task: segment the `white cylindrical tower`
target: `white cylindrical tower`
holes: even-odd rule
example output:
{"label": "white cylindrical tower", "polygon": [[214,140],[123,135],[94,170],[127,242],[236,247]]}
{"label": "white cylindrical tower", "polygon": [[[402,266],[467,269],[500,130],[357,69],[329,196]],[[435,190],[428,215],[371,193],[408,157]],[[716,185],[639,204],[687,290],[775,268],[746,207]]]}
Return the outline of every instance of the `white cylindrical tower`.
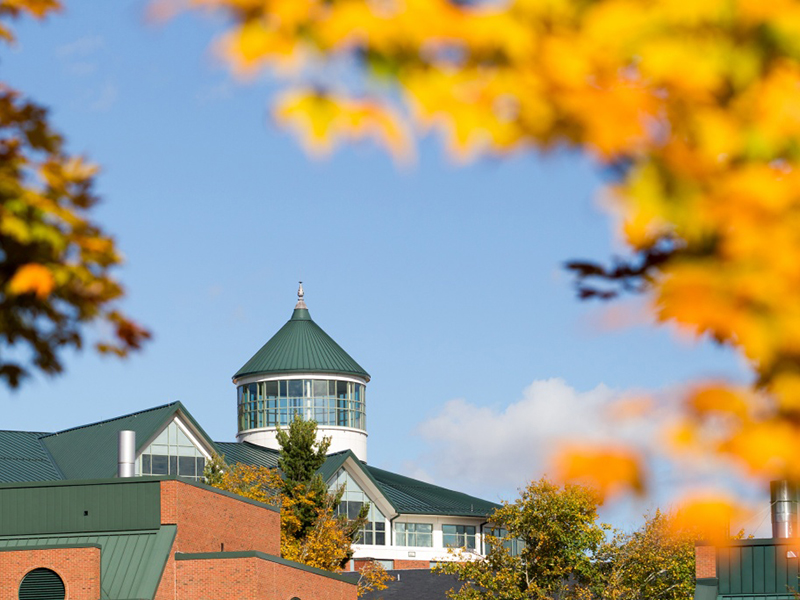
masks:
{"label": "white cylindrical tower", "polygon": [[331,437],[330,453],[351,449],[362,462],[367,460],[366,403],[366,386],[370,378],[369,374],[312,320],[304,300],[304,294],[301,281],[296,305],[290,320],[233,376],[233,383],[237,386],[238,422],[237,440],[279,450],[276,436],[278,427],[286,427],[298,414],[304,419],[317,421],[319,436]]}

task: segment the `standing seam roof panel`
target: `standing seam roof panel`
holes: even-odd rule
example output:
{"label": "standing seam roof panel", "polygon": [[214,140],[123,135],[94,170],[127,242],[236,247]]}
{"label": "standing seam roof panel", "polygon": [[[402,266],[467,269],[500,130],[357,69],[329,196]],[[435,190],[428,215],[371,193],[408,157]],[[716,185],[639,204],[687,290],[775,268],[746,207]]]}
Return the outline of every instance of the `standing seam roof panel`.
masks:
{"label": "standing seam roof panel", "polygon": [[307,309],[296,308],[290,320],[254,355],[245,364],[233,377],[237,378],[247,375],[301,372],[311,372],[352,375],[369,380],[369,374],[311,319]]}

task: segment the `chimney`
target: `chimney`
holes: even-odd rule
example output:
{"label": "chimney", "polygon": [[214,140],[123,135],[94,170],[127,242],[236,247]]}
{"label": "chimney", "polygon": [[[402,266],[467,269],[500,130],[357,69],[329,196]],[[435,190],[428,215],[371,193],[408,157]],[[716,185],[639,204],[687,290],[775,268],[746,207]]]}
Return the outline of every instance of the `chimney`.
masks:
{"label": "chimney", "polygon": [[130,430],[121,430],[118,434],[118,477],[135,477],[135,467],[136,449],[135,432]]}
{"label": "chimney", "polygon": [[797,497],[797,490],[795,485],[786,480],[770,481],[770,494],[772,522],[772,534],[773,538],[792,538],[798,536],[797,521],[798,508]]}

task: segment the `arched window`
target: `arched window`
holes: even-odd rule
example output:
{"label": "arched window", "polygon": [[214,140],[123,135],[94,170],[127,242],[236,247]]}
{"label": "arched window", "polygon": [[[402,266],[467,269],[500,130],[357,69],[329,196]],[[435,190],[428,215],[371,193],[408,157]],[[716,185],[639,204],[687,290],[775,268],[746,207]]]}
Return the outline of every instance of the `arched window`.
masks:
{"label": "arched window", "polygon": [[20,584],[19,591],[19,600],[65,600],[65,586],[60,576],[52,570],[44,568],[37,568],[27,573]]}

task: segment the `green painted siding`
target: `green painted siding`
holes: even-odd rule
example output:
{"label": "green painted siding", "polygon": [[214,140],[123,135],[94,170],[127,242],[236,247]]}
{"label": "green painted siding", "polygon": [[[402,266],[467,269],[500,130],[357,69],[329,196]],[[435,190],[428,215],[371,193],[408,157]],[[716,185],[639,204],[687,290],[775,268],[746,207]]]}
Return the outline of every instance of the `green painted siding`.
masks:
{"label": "green painted siding", "polygon": [[160,493],[159,482],[142,482],[126,483],[41,486],[0,488],[0,536],[63,533],[93,531],[117,531],[149,529],[157,529],[160,525]]}
{"label": "green painted siding", "polygon": [[796,540],[768,540],[745,540],[717,549],[717,569],[719,581],[718,599],[760,598],[778,600],[782,598],[793,598],[792,590],[800,589],[798,582],[798,559],[786,555],[791,551],[795,554],[800,553],[800,548]]}

